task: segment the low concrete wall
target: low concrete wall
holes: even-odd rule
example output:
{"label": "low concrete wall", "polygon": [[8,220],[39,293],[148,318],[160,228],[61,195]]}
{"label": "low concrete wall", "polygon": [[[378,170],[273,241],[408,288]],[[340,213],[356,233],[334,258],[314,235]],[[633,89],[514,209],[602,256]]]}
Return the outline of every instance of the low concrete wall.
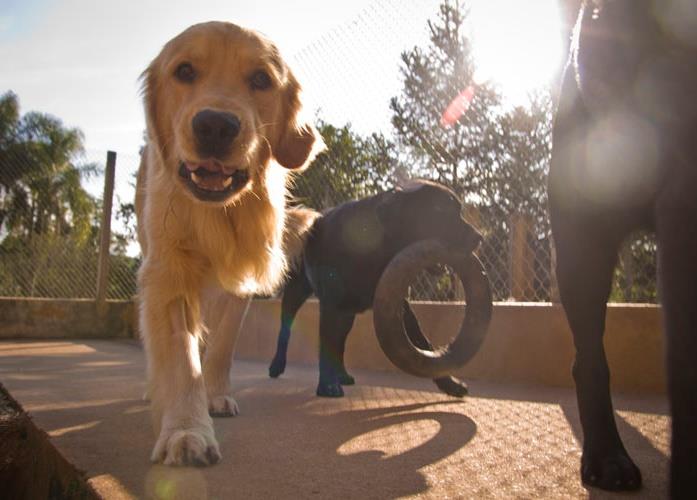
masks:
{"label": "low concrete wall", "polygon": [[60,338],[131,338],[135,336],[134,305],[132,301],[107,301],[104,310],[99,311],[94,300],[84,300],[0,298],[0,338],[35,338],[39,339]]}
{"label": "low concrete wall", "polygon": [[[548,303],[496,303],[491,325],[479,353],[456,374],[466,379],[528,383],[561,386],[573,386],[571,371],[574,353],[572,338],[562,307]],[[633,392],[665,392],[665,383],[660,308],[654,305],[610,304],[606,324],[605,345],[611,371],[612,389]],[[238,358],[270,361],[274,353],[280,320],[280,302],[276,300],[254,302],[237,348]],[[371,311],[357,316],[346,346],[346,367],[398,371],[381,351],[374,333]],[[444,344],[458,331],[465,309],[455,304],[433,303],[417,303],[412,306],[424,332],[436,346]],[[288,352],[289,362],[317,364],[319,311],[318,302],[313,300],[306,303],[300,311],[294,325]]]}
{"label": "low concrete wall", "polygon": [[[571,369],[574,354],[572,338],[561,306],[546,303],[496,303],[491,327],[478,354],[457,374],[466,379],[475,379],[563,386],[572,386]],[[130,302],[108,302],[106,310],[100,315],[93,301],[22,299],[0,299],[0,338],[121,338],[136,337],[134,304]],[[611,383],[615,390],[647,392],[664,392],[663,341],[661,330],[660,308],[652,305],[612,304],[608,309],[606,325],[605,346],[611,369]],[[259,300],[253,302],[236,350],[236,357],[269,362],[274,354],[280,319],[280,300]],[[357,317],[347,342],[346,367],[397,371],[382,352],[373,331],[372,313],[368,312]],[[319,311],[317,300],[310,300],[301,309],[294,325],[288,353],[289,363],[317,364]],[[444,344],[458,329],[465,310],[460,304],[416,303],[413,307],[424,331],[435,344]]]}

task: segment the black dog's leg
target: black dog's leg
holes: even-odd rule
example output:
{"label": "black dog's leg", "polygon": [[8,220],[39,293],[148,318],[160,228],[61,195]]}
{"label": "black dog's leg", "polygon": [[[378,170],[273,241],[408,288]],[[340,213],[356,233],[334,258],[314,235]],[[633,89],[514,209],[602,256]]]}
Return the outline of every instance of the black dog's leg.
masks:
{"label": "black dog's leg", "polygon": [[281,325],[277,342],[277,349],[273,359],[269,367],[269,376],[275,378],[284,372],[286,364],[286,359],[287,351],[292,325],[298,310],[312,293],[312,289],[308,281],[305,276],[303,268],[292,273],[284,289],[282,300],[281,313]]}
{"label": "black dog's leg", "polygon": [[672,417],[672,438],[670,493],[672,499],[697,498],[697,403],[697,199],[695,194],[697,179],[688,180],[677,177],[667,187],[657,206],[657,231],[659,250],[659,265],[666,338],[668,388]]}
{"label": "black dog's leg", "polygon": [[316,393],[318,396],[329,397],[342,397],[344,393],[341,386],[340,375],[345,372],[343,361],[345,339],[354,322],[355,314],[341,311],[332,306],[324,305],[320,300],[320,339],[319,382]]}
{"label": "black dog's leg", "polygon": [[597,225],[576,225],[573,218],[561,216],[552,211],[557,255],[557,277],[561,298],[573,335],[576,351],[576,356],[573,368],[580,418],[584,437],[581,473],[583,483],[609,490],[630,490],[640,488],[642,475],[627,453],[621,440],[615,423],[609,385],[609,371],[603,344],[603,336],[606,311],[619,242],[598,236]]}
{"label": "black dog's leg", "polygon": [[[403,300],[403,307],[404,326],[408,337],[414,346],[424,350],[433,350],[433,346],[423,334],[417,319],[406,300]],[[451,376],[432,379],[437,387],[446,394],[456,397],[464,397],[468,392],[467,386],[463,381]]]}
{"label": "black dog's leg", "polygon": [[[347,372],[344,362],[344,358],[345,346],[347,337],[350,332],[351,327],[350,326],[339,340],[339,353],[340,351],[339,362],[337,372],[339,383],[342,385],[355,385],[355,378]],[[351,320],[351,324],[352,326],[355,317],[354,315]]]}

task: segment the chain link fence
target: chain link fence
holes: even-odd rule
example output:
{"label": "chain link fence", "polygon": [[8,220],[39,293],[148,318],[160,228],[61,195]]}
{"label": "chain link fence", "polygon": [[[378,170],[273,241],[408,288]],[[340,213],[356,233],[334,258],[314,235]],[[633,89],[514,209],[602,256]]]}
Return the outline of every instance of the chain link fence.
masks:
{"label": "chain link fence", "polygon": [[[427,149],[438,152],[448,147],[438,134],[425,134],[419,149],[395,136],[391,99],[403,92],[404,53],[427,44],[433,32],[425,20],[437,17],[439,2],[432,0],[384,0],[376,2],[354,21],[335,29],[291,58],[292,67],[305,88],[305,107],[314,112],[328,149],[311,168],[294,180],[293,195],[296,201],[319,210],[398,186],[412,177],[427,177],[457,187],[452,177],[439,173],[417,155]],[[99,255],[99,237],[106,152],[96,152],[72,159],[70,166],[50,164],[49,160],[1,152],[0,167],[0,296],[83,298],[95,298]],[[496,192],[485,181],[472,191],[457,192],[463,197],[463,216],[485,236],[477,255],[486,267],[496,301],[555,301],[554,256],[547,212],[545,182],[549,157],[547,152],[531,167],[512,160],[513,167],[494,166],[500,187]],[[138,154],[119,154],[116,161],[116,180],[107,288],[108,299],[130,299],[136,292],[136,273],[139,263],[139,249],[134,241],[133,182],[139,159]],[[610,300],[618,302],[657,302],[654,240],[643,233],[622,248]],[[450,269],[444,268],[423,271],[411,288],[412,300],[450,301],[463,299],[462,287]],[[491,179],[492,167],[474,162],[467,165],[467,177]],[[64,186],[76,174],[87,196],[80,198]],[[550,113],[541,122],[548,134]],[[439,116],[447,101],[433,113]],[[462,89],[450,88],[453,97]],[[35,162],[49,162],[39,169]]]}
{"label": "chain link fence", "polygon": [[[487,271],[495,301],[558,302],[558,295],[554,274],[555,261],[550,227],[546,212],[546,200],[538,200],[538,208],[545,214],[537,219],[524,211],[509,213],[497,207],[482,208],[464,204],[462,213],[465,220],[479,230],[484,237],[483,243],[476,253]],[[640,233],[623,245],[619,257],[610,298],[611,302],[654,303],[658,301],[656,278],[656,245],[652,234]],[[304,175],[296,179],[294,188],[296,199],[320,211],[352,199],[332,179],[332,166],[333,160],[331,150],[325,154],[326,164],[321,175],[312,176]],[[411,299],[433,301],[458,301],[464,299],[464,291],[453,271],[446,266],[421,272],[410,289]],[[369,196],[382,190],[381,186],[364,186],[363,196]],[[525,200],[513,184],[510,195],[522,205]],[[395,179],[382,179],[385,186],[392,186]]]}
{"label": "chain link fence", "polygon": [[[31,154],[21,150],[4,150],[0,155],[0,172],[2,176],[0,187],[0,297],[27,297],[92,299],[96,297],[100,254],[99,245],[102,217],[105,161],[107,152],[82,154],[65,162],[56,162],[48,156]],[[105,289],[107,299],[131,299],[137,287],[135,277],[139,262],[136,249],[131,246],[121,203],[130,203],[133,195],[128,183],[118,179],[117,184],[119,188],[112,217],[108,262],[109,271]],[[134,166],[135,155],[122,157],[131,172]]]}
{"label": "chain link fence", "polygon": [[[3,222],[0,238],[0,297],[95,298],[98,256],[99,212],[94,213],[88,237],[84,239],[73,232],[56,230],[34,234],[24,227],[17,231],[20,201],[15,198],[16,194],[4,190],[0,199]],[[462,215],[486,237],[478,253],[487,271],[496,300],[543,301],[556,300],[553,272],[553,251],[547,222],[537,223],[521,213],[508,217],[500,213],[482,213],[477,208],[464,205]],[[129,299],[136,293],[136,273],[140,261],[138,245],[134,241],[134,215],[132,211],[133,175],[138,163],[138,155],[118,155],[117,160],[117,186],[112,217],[112,236],[107,299]],[[616,302],[657,302],[655,267],[656,246],[653,236],[641,234],[622,247],[610,300]],[[446,270],[422,272],[411,290],[413,299],[441,301],[460,300],[463,296],[462,288],[452,272]],[[321,203],[305,203],[319,210],[339,204],[350,199],[329,181],[321,184],[306,175],[295,179],[295,189],[301,200],[309,200],[303,193],[311,193]],[[3,176],[13,175],[19,177],[26,166],[3,156],[0,168]],[[86,186],[98,210],[101,205],[97,192],[105,177],[101,173],[87,180]],[[103,169],[105,154],[96,154],[82,159]],[[365,196],[379,192],[377,188],[365,192]],[[325,175],[331,179],[330,168]]]}

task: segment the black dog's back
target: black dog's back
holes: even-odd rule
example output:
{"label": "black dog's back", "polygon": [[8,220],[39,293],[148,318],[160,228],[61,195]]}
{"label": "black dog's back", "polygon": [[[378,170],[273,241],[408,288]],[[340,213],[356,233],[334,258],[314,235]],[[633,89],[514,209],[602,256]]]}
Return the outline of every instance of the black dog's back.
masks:
{"label": "black dog's back", "polygon": [[323,301],[341,309],[358,313],[371,308],[376,284],[384,269],[397,251],[388,239],[394,235],[387,234],[390,228],[385,228],[378,215],[378,207],[394,194],[391,191],[361,200],[348,202],[329,210],[316,221],[306,243],[304,258],[305,273],[316,295]]}

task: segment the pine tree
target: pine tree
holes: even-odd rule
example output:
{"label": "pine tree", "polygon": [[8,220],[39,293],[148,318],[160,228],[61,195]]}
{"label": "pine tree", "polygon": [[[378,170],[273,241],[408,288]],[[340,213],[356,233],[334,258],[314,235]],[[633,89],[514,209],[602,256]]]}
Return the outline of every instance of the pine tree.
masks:
{"label": "pine tree", "polygon": [[[444,0],[440,6],[437,18],[428,22],[430,37],[427,47],[416,47],[402,54],[402,93],[391,100],[392,120],[397,143],[408,152],[412,174],[433,179],[449,186],[478,213],[476,225],[487,236],[480,255],[489,269],[499,299],[507,299],[509,239],[514,218],[529,225],[529,246],[534,256],[534,282],[536,298],[548,296],[550,259],[546,193],[546,177],[550,156],[551,100],[548,92],[542,91],[532,97],[528,105],[506,109],[496,87],[490,82],[475,82],[476,69],[471,42],[467,35],[468,10],[463,2]],[[463,112],[446,120],[450,102],[459,97],[464,100]]]}
{"label": "pine tree", "polygon": [[[499,133],[496,115],[501,103],[501,97],[493,86],[487,83],[474,85],[475,64],[473,60],[471,43],[465,33],[465,23],[468,13],[460,3],[446,0],[440,7],[437,22],[429,21],[430,45],[424,49],[417,47],[402,54],[402,66],[403,85],[402,96],[391,98],[390,107],[393,113],[392,122],[400,144],[409,152],[413,170],[417,175],[435,179],[450,186],[461,196],[476,192],[481,197],[487,198],[495,157],[495,149]],[[474,95],[469,108],[452,127],[444,127],[440,120],[449,103],[468,87],[473,87]]]}
{"label": "pine tree", "polygon": [[326,146],[326,151],[317,158],[309,169],[295,179],[292,195],[296,200],[310,207],[320,210],[331,207],[347,201],[367,197],[392,187],[392,174],[398,165],[394,145],[379,132],[364,137],[355,132],[349,123],[338,127],[321,120],[316,124]]}

